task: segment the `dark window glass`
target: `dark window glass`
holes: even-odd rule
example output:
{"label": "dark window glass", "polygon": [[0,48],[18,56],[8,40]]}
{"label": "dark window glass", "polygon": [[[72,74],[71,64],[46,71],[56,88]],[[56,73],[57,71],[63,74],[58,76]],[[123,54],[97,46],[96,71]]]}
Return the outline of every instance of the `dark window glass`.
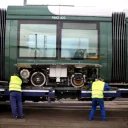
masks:
{"label": "dark window glass", "polygon": [[77,58],[81,59],[85,59],[89,58],[94,59],[92,58],[97,59],[98,57],[98,35],[97,24],[95,23],[63,23],[62,33],[61,44],[61,58],[72,58],[77,59]]}
{"label": "dark window glass", "polygon": [[32,23],[28,24],[22,23],[20,24],[19,39],[19,57],[30,57],[28,58],[34,57],[45,58],[43,57],[52,58],[56,58],[56,32],[57,28],[56,24],[42,24],[44,23],[36,24],[37,23],[31,24]]}

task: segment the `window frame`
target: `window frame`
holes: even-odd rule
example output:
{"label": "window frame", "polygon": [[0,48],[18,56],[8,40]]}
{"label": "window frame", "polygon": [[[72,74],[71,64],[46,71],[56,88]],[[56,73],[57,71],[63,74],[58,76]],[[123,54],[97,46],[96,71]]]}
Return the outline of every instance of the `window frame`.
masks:
{"label": "window frame", "polygon": [[[97,21],[78,21],[74,20],[76,21],[69,20],[71,21],[62,20],[64,21],[60,20],[18,20],[18,25],[17,40],[17,58],[20,59],[32,59],[47,60],[99,60],[100,58],[100,48],[99,50],[100,46],[100,23]],[[62,41],[61,43],[62,35],[63,23],[81,23],[96,24],[96,29],[93,29],[98,31],[97,49],[98,48],[97,50],[98,54],[97,58],[67,58],[61,57],[61,47]],[[20,57],[19,55],[19,51],[20,45],[19,47],[20,41],[20,24],[55,24],[57,29],[56,30],[56,57]]]}
{"label": "window frame", "polygon": [[[99,25],[100,27],[99,22],[95,21],[62,21],[61,24],[61,31],[63,28],[63,23],[82,23],[87,24],[85,23],[90,24],[96,24],[96,29],[90,29],[93,30],[97,30],[98,32],[97,46],[97,51],[98,53],[97,58],[67,58],[61,57],[61,50],[58,52],[60,52],[59,57],[61,60],[99,60],[100,58],[100,51],[99,53],[100,49],[99,51],[100,45],[100,34],[99,36],[100,32],[100,28]],[[60,50],[61,48],[62,43],[60,40]],[[62,37],[62,31],[60,32],[61,34],[61,39]]]}
{"label": "window frame", "polygon": [[[57,23],[58,25],[57,21],[45,20],[18,20],[18,27],[17,38],[18,36],[17,41],[18,41],[17,44],[17,56],[18,54],[17,58],[20,59],[33,59],[37,60],[35,59],[44,60],[56,60],[58,57],[58,46],[57,48],[58,44],[58,33],[57,35],[58,31],[58,27]],[[19,54],[20,46],[20,25],[23,24],[51,24],[56,25],[56,57],[20,57],[20,52]]]}

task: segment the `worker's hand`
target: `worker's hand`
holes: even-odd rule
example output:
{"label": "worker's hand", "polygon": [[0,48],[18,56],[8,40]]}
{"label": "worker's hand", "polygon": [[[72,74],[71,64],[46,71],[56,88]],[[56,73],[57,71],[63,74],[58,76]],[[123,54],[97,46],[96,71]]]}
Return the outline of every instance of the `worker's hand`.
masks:
{"label": "worker's hand", "polygon": [[81,87],[86,90],[90,90],[90,86],[88,85],[83,86],[85,87]]}

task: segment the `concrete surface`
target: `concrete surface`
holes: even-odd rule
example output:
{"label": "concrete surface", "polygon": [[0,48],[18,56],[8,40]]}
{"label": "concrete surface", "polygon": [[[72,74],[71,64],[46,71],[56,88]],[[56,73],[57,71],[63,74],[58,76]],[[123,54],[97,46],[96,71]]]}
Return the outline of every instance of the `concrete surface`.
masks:
{"label": "concrete surface", "polygon": [[40,103],[25,103],[24,105],[24,109],[25,119],[17,119],[17,120],[12,118],[10,106],[7,104],[0,105],[0,128],[128,128],[128,102],[126,101],[121,101],[123,102],[117,101],[111,101],[109,102],[105,102],[106,109],[107,121],[101,121],[100,112],[98,107],[95,115],[95,119],[92,121],[88,121],[88,116],[90,112],[91,106],[90,107],[91,102],[87,102],[85,106],[84,107],[82,103],[82,106],[71,106],[73,105],[65,106],[62,105],[58,106],[44,106]]}

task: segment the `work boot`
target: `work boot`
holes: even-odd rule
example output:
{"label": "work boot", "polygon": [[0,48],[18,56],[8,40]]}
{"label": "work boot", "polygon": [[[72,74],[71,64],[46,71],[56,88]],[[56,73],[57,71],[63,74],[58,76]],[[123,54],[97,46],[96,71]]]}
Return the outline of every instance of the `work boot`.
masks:
{"label": "work boot", "polygon": [[18,119],[18,116],[13,116],[14,119]]}
{"label": "work boot", "polygon": [[20,116],[17,118],[21,119],[24,119],[24,116]]}

